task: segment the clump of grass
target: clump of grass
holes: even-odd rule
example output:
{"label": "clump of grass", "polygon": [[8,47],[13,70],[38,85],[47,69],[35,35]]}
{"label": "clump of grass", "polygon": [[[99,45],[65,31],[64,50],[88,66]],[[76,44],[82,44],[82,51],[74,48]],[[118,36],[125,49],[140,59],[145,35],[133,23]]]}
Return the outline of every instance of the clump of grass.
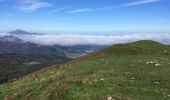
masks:
{"label": "clump of grass", "polygon": [[62,84],[57,88],[57,92],[63,94],[67,93],[69,90],[69,86],[66,84]]}
{"label": "clump of grass", "polygon": [[96,76],[96,74],[93,74],[89,76],[88,82],[90,86],[96,86],[98,83],[99,82]]}
{"label": "clump of grass", "polygon": [[84,82],[80,79],[76,79],[75,82],[77,85],[82,85],[83,83]]}

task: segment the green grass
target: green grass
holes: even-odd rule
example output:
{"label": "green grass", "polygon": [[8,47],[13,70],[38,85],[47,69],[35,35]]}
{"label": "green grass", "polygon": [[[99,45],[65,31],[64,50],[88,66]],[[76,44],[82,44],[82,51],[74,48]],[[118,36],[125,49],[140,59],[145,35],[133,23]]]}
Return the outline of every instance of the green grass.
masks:
{"label": "green grass", "polygon": [[[170,79],[169,75],[170,71],[170,56],[167,52],[170,52],[170,48],[163,45],[152,41],[141,41],[135,43],[123,45],[116,45],[101,51],[101,52],[77,59],[71,62],[66,63],[62,65],[56,65],[39,71],[14,82],[0,85],[0,98],[7,100],[43,100],[107,100],[109,96],[114,100],[170,100]],[[155,47],[154,46],[155,44],[160,45]],[[143,49],[137,49],[141,47]],[[166,53],[164,52],[166,49],[167,53]],[[148,42],[150,44],[147,46]],[[157,66],[156,64],[161,64]]]}

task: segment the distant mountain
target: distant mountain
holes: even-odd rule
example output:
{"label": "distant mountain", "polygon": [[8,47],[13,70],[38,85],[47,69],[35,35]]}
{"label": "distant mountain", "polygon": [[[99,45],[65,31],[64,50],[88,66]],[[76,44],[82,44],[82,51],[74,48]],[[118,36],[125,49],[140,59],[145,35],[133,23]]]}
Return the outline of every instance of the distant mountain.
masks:
{"label": "distant mountain", "polygon": [[0,54],[19,54],[34,55],[47,55],[45,54],[50,55],[59,55],[63,56],[65,55],[63,51],[62,52],[61,48],[50,46],[43,46],[32,43],[27,42],[25,43],[8,42],[4,42],[0,41]]}
{"label": "distant mountain", "polygon": [[17,29],[17,30],[9,32],[11,35],[42,35],[39,33],[33,33],[24,31],[20,29]]}
{"label": "distant mountain", "polygon": [[21,39],[13,36],[2,36],[1,38],[0,36],[0,41],[3,42],[15,42],[19,43],[23,42]]}
{"label": "distant mountain", "polygon": [[33,43],[29,42],[25,42],[22,40],[16,37],[12,36],[2,36],[4,37],[0,37],[0,54],[17,54],[32,55],[52,55],[65,56],[65,54],[61,47],[57,46],[59,47],[55,46],[46,46]]}

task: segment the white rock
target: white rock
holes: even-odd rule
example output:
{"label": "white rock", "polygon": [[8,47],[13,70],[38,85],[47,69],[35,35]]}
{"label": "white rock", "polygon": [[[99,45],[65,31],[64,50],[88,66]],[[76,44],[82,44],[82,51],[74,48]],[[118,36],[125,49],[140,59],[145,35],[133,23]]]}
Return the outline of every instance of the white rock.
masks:
{"label": "white rock", "polygon": [[146,64],[149,64],[151,62],[146,62]]}
{"label": "white rock", "polygon": [[112,97],[110,96],[108,96],[107,100],[112,100]]}
{"label": "white rock", "polygon": [[151,61],[149,62],[152,64],[155,62]]}
{"label": "white rock", "polygon": [[160,82],[153,82],[156,84],[160,84]]}
{"label": "white rock", "polygon": [[133,77],[130,79],[134,80],[137,78]]}
{"label": "white rock", "polygon": [[167,53],[166,49],[164,52]]}
{"label": "white rock", "polygon": [[106,79],[101,79],[99,80],[104,81]]}
{"label": "white rock", "polygon": [[160,66],[160,64],[158,63],[156,64],[154,65],[156,66]]}

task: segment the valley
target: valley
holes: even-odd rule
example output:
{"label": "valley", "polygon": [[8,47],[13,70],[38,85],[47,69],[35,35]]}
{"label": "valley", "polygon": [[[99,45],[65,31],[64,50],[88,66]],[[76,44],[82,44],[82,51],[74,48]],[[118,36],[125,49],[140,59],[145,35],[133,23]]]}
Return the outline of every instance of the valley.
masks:
{"label": "valley", "polygon": [[12,34],[5,36],[0,36],[0,84],[10,81],[15,80],[31,73],[46,67],[54,64],[58,64],[66,62],[74,58],[84,56],[91,52],[95,52],[100,50],[103,48],[107,47],[108,46],[88,45],[76,45],[72,46],[52,45],[42,45],[30,42],[27,42],[18,37],[17,35],[28,35],[39,34],[40,36],[40,33],[31,33],[20,30],[14,30],[16,31],[8,32]]}

